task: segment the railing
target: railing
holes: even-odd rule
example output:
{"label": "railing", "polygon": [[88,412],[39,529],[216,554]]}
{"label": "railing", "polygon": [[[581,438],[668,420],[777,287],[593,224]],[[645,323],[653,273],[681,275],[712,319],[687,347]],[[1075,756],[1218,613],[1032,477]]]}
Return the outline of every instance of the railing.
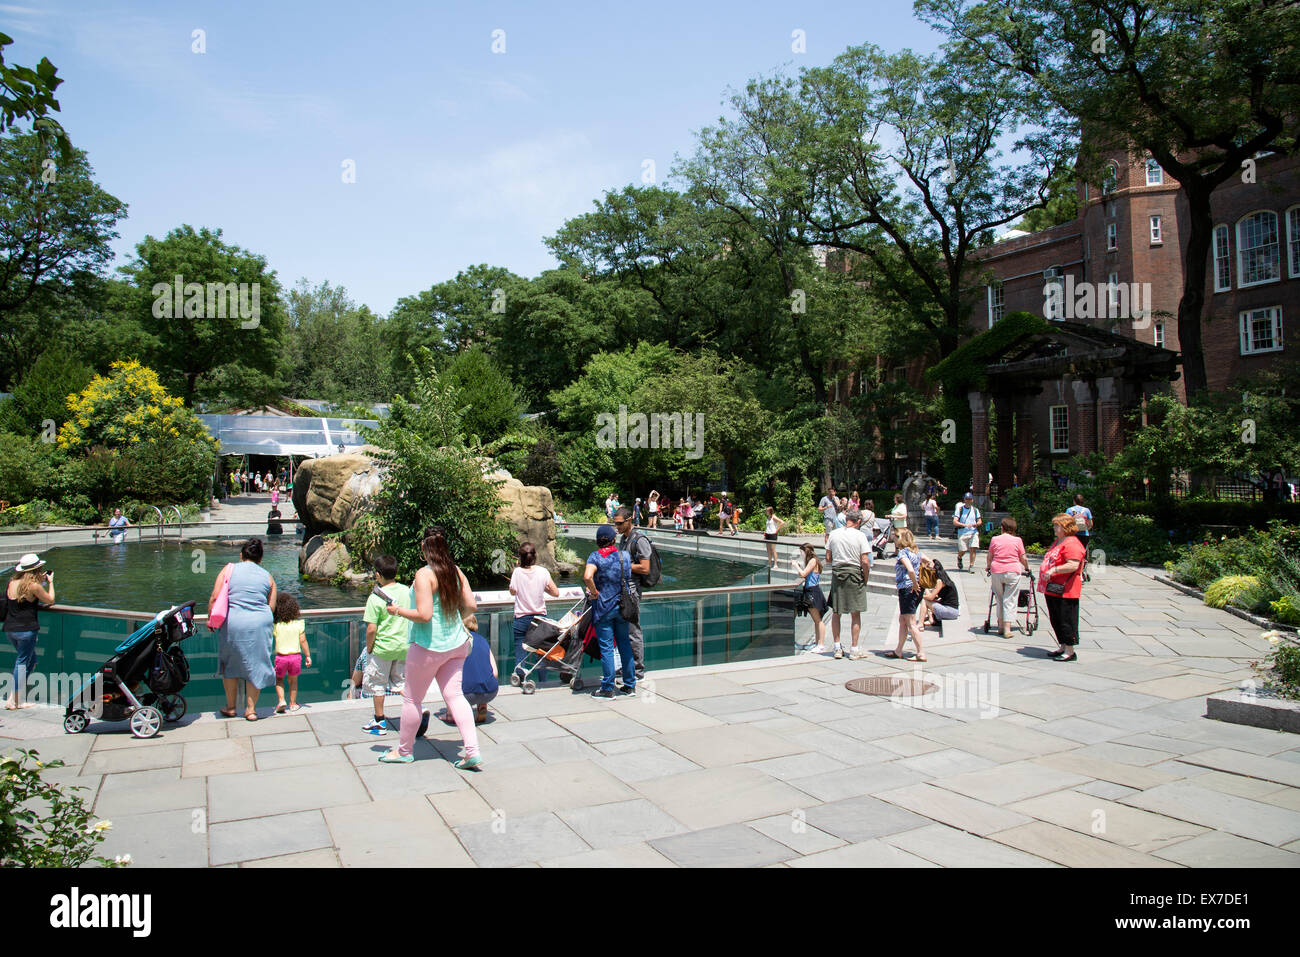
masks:
{"label": "railing", "polygon": [[[147,512],[151,510],[157,515],[156,526],[157,538],[162,539],[164,535],[164,517],[161,509],[153,505],[146,505],[141,508],[141,512]],[[143,530],[144,522],[137,522],[137,526]]]}
{"label": "railing", "polygon": [[[647,668],[654,670],[792,655],[795,649],[793,595],[788,584],[749,584],[729,587],[646,592],[642,597],[641,618]],[[57,605],[41,615],[42,632],[38,644],[38,673],[49,680],[38,678],[32,688],[65,688],[78,676],[88,676],[104,665],[123,638],[154,617],[154,613]],[[306,704],[343,698],[354,664],[364,643],[363,606],[302,610],[314,664],[299,677],[299,700]],[[184,692],[191,711],[224,707],[224,693],[217,675],[218,654],[217,635],[201,626],[183,645],[191,666],[191,680]],[[503,685],[514,667],[513,604],[507,600],[482,601],[477,612],[479,632],[489,639]],[[0,647],[0,673],[13,670],[14,650]],[[584,661],[583,675],[589,679],[599,673],[599,663]],[[551,616],[558,617],[569,605],[552,599]],[[65,705],[67,700],[52,700],[48,693],[45,702]],[[205,625],[206,615],[200,614],[195,621]]]}
{"label": "railing", "polygon": [[176,524],[178,533],[178,537],[183,537],[183,517],[179,507],[175,505],[168,506],[168,512],[170,513],[174,512],[176,517]]}

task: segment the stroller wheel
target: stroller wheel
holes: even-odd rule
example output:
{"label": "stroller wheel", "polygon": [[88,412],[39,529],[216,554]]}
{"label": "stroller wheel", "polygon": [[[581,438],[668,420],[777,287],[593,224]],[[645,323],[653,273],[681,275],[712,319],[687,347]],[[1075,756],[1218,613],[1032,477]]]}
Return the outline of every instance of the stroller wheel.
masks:
{"label": "stroller wheel", "polygon": [[132,713],[129,721],[129,725],[132,735],[138,738],[150,738],[158,734],[162,726],[163,720],[162,714],[158,709],[151,706],[142,706]]}
{"label": "stroller wheel", "polygon": [[63,722],[63,726],[66,733],[74,734],[79,733],[85,730],[89,723],[88,718],[85,712],[78,710],[66,715]]}
{"label": "stroller wheel", "polygon": [[524,694],[530,695],[534,693],[536,689],[536,685],[534,681],[530,679],[523,682],[522,687]]}
{"label": "stroller wheel", "polygon": [[510,684],[514,687],[520,687],[522,683],[521,675],[517,672],[512,672],[510,679]]}
{"label": "stroller wheel", "polygon": [[570,683],[570,687],[572,691],[579,692],[584,688],[584,682],[579,678],[575,676]]}
{"label": "stroller wheel", "polygon": [[156,706],[166,722],[171,723],[179,721],[185,714],[187,710],[187,704],[183,696],[179,694],[165,694],[158,698]]}

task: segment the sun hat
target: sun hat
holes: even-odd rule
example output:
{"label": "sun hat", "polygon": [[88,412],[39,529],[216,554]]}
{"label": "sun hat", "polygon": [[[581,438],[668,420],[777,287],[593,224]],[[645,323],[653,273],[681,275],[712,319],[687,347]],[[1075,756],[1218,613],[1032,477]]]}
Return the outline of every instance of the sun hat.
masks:
{"label": "sun hat", "polygon": [[38,569],[44,566],[45,562],[35,553],[28,553],[23,555],[14,569],[15,572],[21,573]]}

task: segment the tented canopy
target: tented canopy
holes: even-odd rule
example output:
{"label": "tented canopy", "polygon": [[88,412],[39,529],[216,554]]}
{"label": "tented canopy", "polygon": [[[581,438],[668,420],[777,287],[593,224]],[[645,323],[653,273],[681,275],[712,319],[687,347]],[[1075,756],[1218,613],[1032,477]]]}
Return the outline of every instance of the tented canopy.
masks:
{"label": "tented canopy", "polygon": [[339,453],[341,444],[345,450],[355,449],[365,443],[358,431],[359,426],[378,426],[377,420],[245,415],[199,415],[198,417],[220,444],[220,455],[250,455],[318,457]]}

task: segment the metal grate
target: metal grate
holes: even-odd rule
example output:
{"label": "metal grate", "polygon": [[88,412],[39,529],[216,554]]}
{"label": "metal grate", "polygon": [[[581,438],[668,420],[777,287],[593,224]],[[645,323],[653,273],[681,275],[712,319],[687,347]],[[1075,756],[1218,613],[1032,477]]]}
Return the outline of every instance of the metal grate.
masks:
{"label": "metal grate", "polygon": [[938,690],[938,686],[934,683],[919,679],[896,676],[859,677],[848,681],[845,686],[848,690],[861,694],[891,697],[895,696],[908,697],[920,696]]}

